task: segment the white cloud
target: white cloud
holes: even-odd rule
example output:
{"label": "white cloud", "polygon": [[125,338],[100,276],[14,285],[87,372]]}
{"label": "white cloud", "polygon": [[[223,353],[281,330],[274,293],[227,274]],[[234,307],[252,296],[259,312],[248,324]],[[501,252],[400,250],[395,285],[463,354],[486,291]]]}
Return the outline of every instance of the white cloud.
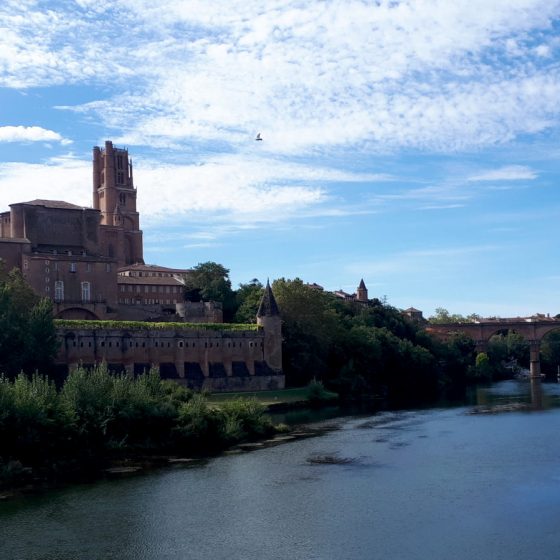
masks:
{"label": "white cloud", "polygon": [[46,164],[12,163],[0,163],[0,208],[4,210],[8,208],[9,204],[39,199],[63,200],[81,206],[87,207],[91,206],[91,190],[88,186],[91,175],[91,163],[67,158],[63,158]]}
{"label": "white cloud", "polygon": [[[224,156],[202,165],[162,165],[155,162],[143,161],[140,169],[136,169],[135,177],[139,193],[138,206],[143,222],[152,225],[179,221],[186,215],[195,222],[203,222],[213,218],[234,223],[236,228],[247,228],[260,223],[285,221],[328,201],[329,197],[325,189],[312,183],[333,180],[364,180],[369,176],[328,169],[323,170],[279,161],[260,159],[241,159]],[[91,206],[91,163],[68,157],[49,160],[48,164],[6,163],[0,164],[0,207],[6,208],[11,203],[36,199],[62,199],[83,206]],[[14,201],[14,192],[18,198]]]}
{"label": "white cloud", "polygon": [[517,165],[511,165],[496,169],[483,171],[466,179],[471,182],[486,181],[506,181],[529,180],[535,180],[539,175],[533,170],[525,166]]}
{"label": "white cloud", "polygon": [[[270,154],[296,154],[345,146],[376,152],[404,147],[449,151],[507,142],[518,135],[546,130],[559,120],[560,72],[545,41],[553,19],[558,16],[560,0],[408,0],[370,4],[357,0],[301,3],[295,0],[276,0],[263,4],[255,0],[203,2],[199,0],[126,0],[98,3],[82,0],[61,10],[41,8],[42,4],[29,1],[20,7],[13,1],[0,14],[0,25],[8,30],[0,40],[0,84],[13,87],[76,83],[110,84],[114,95],[79,107],[113,129],[127,130],[126,137],[132,143],[181,148],[186,142],[217,142],[217,149],[242,151],[259,130],[265,138],[261,151]],[[536,44],[530,39],[532,31],[546,36]]]}
{"label": "white cloud", "polygon": [[316,169],[270,160],[222,156],[201,165],[161,165],[154,162],[145,162],[137,174],[141,179],[141,196],[139,200],[140,209],[151,220],[173,219],[188,214],[193,220],[206,219],[209,215],[225,217],[229,220],[244,222],[261,222],[282,221],[294,216],[303,209],[323,203],[327,198],[326,191],[322,187],[308,185],[320,178],[339,177],[349,178],[350,174],[326,171],[322,174]]}
{"label": "white cloud", "polygon": [[550,48],[548,45],[540,45],[536,47],[535,51],[538,56],[543,57],[549,57],[551,53]]}
{"label": "white cloud", "polygon": [[53,131],[37,126],[0,126],[0,142],[58,142],[64,145],[71,144],[70,140],[64,138],[59,134]]}

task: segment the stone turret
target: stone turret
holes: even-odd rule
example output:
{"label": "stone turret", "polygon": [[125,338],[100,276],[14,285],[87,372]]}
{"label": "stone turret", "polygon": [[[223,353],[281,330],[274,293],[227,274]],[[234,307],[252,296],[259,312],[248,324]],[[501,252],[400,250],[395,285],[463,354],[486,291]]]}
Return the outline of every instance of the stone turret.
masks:
{"label": "stone turret", "polygon": [[268,280],[257,313],[257,324],[264,328],[265,333],[264,348],[264,358],[269,367],[276,372],[282,372],[282,339],[281,326],[282,322],[277,304]]}
{"label": "stone turret", "polygon": [[360,283],[357,289],[356,298],[357,301],[366,303],[369,301],[368,296],[368,291],[366,287],[363,279],[361,279]]}

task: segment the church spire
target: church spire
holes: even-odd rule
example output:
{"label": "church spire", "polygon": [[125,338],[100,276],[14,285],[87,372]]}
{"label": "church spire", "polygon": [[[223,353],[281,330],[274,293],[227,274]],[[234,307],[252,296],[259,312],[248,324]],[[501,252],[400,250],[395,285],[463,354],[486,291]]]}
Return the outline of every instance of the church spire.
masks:
{"label": "church spire", "polygon": [[364,278],[362,278],[359,285],[357,289],[356,298],[357,302],[368,302],[368,291],[363,279]]}

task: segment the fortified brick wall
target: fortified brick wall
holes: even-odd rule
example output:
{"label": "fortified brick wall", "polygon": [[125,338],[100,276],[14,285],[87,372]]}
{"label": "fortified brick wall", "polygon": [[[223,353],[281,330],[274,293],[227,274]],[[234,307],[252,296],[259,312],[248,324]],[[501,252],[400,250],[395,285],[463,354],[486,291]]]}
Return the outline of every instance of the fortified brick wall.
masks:
{"label": "fortified brick wall", "polygon": [[[161,377],[173,379],[193,389],[205,389],[216,392],[223,391],[253,391],[284,388],[285,380],[282,370],[269,366],[270,336],[266,336],[265,329],[241,331],[194,329],[151,330],[147,329],[76,329],[64,327],[57,330],[61,344],[56,363],[63,368],[74,369],[79,365],[90,366],[105,362],[112,371],[124,371],[137,375],[153,366],[159,366]],[[281,347],[281,336],[273,346]]]}

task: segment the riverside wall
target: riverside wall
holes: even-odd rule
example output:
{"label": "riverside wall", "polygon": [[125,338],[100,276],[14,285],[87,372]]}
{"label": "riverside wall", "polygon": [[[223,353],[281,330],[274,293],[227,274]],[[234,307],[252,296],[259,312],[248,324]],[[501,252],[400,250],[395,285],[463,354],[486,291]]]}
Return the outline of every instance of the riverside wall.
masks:
{"label": "riverside wall", "polygon": [[216,392],[239,391],[254,391],[284,388],[285,380],[278,358],[282,343],[281,338],[261,327],[254,330],[216,330],[192,328],[171,328],[167,329],[133,328],[114,329],[108,328],[84,328],[58,327],[57,332],[60,342],[59,352],[56,361],[58,369],[67,372],[81,365],[88,367],[105,362],[111,371],[138,375],[154,366],[158,367],[163,378],[171,379],[190,388]]}

